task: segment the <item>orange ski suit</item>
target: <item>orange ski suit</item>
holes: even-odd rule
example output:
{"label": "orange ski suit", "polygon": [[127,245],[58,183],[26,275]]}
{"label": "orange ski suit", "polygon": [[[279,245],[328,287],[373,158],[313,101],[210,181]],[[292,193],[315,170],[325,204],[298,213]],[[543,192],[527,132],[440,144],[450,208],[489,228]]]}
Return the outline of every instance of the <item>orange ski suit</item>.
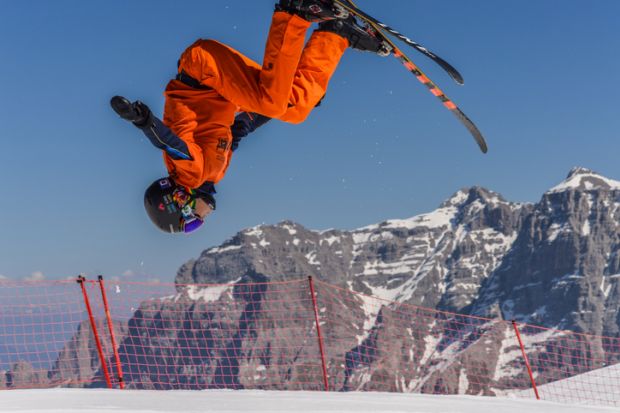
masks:
{"label": "orange ski suit", "polygon": [[328,32],[315,31],[304,48],[306,33],[311,24],[300,17],[283,12],[274,12],[262,66],[229,47],[213,40],[198,40],[183,53],[180,60],[179,69],[200,82],[206,89],[193,88],[178,80],[169,81],[165,93],[164,123],[187,144],[192,160],[176,160],[164,153],[165,162],[170,174],[178,183],[196,189],[207,181],[216,183],[223,178],[231,158],[232,135],[230,128],[234,121],[235,113],[242,111],[254,112],[269,117],[292,123],[302,122],[325,94],[329,80],[348,45],[348,41],[341,36]]}

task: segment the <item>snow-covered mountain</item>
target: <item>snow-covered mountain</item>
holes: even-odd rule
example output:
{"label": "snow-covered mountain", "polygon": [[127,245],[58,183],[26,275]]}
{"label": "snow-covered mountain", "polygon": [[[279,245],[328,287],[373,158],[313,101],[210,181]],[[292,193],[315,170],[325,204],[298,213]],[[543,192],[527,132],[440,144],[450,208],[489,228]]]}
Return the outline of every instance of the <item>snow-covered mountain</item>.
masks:
{"label": "snow-covered mountain", "polygon": [[[415,309],[423,308],[530,323],[612,337],[620,337],[620,183],[583,168],[574,168],[563,182],[546,192],[536,204],[508,202],[498,194],[480,187],[461,189],[432,212],[406,219],[392,220],[350,231],[313,231],[291,221],[245,229],[218,247],[211,248],[181,267],[176,277],[178,295],[166,299],[144,302],[129,323],[118,331],[126,382],[132,388],[251,388],[314,389],[321,377],[310,376],[303,360],[316,359],[316,349],[308,350],[307,338],[314,327],[310,319],[297,322],[294,331],[284,320],[272,319],[255,309],[281,302],[291,314],[308,314],[307,302],[301,304],[299,295],[264,283],[255,287],[188,287],[184,284],[217,284],[296,280],[310,276],[328,283],[318,286],[331,387],[338,390],[373,390],[501,395],[508,389],[528,388],[529,382],[515,334],[509,323],[463,320]],[[603,338],[582,339],[566,331],[530,330],[522,334],[540,385],[619,362],[620,354]],[[87,383],[98,365],[80,366],[72,364],[74,349],[84,348],[85,332],[78,332],[48,376],[64,371]],[[201,331],[186,331],[187,326],[199,326]],[[379,302],[368,296],[378,296],[388,301]],[[340,286],[342,290],[330,290],[327,285]]]}
{"label": "snow-covered mountain", "polygon": [[293,222],[259,226],[241,232],[220,246],[204,251],[198,259],[186,263],[178,272],[177,283],[209,283],[232,282],[242,277],[261,275],[261,279],[278,280],[301,278],[308,275],[364,293],[402,302],[449,311],[515,319],[555,327],[613,336],[619,333],[620,312],[620,183],[583,168],[574,168],[563,182],[546,192],[537,204],[510,203],[496,193],[479,187],[460,190],[433,212],[401,220],[392,220],[351,231],[313,231]]}
{"label": "snow-covered mountain", "polygon": [[[180,270],[177,277],[178,284],[233,282],[237,280],[276,281],[312,276],[360,293],[377,296],[402,304],[531,323],[618,338],[620,322],[620,183],[583,168],[574,168],[563,182],[546,192],[537,204],[510,203],[494,192],[478,187],[460,190],[433,212],[401,220],[392,220],[351,231],[312,231],[291,222],[256,227],[241,232],[221,246],[204,251],[198,259],[188,262]],[[506,324],[480,325],[457,334],[472,337],[453,348],[449,331],[438,331],[433,321],[418,322],[416,334],[396,339],[390,332],[403,327],[403,320],[388,316],[393,309],[371,307],[366,300],[332,302],[327,314],[349,314],[341,326],[366,320],[357,327],[358,346],[336,349],[348,362],[344,375],[336,385],[341,389],[368,389],[433,392],[439,387],[451,393],[492,394],[528,383],[512,329]],[[526,334],[525,339],[534,365],[547,366],[549,358],[559,359],[555,376],[545,377],[542,370],[538,381],[543,383],[618,362],[618,355],[604,339],[578,340],[569,334],[543,331]],[[333,343],[338,343],[342,332],[328,323],[326,330]],[[360,347],[383,349],[379,354],[359,356]],[[374,382],[372,376],[378,372],[388,376],[390,385]],[[415,351],[422,356],[404,363],[404,353]],[[582,363],[571,364],[568,360],[581,354]],[[489,372],[481,378],[479,371]]]}
{"label": "snow-covered mountain", "polygon": [[241,232],[220,246],[206,250],[197,260],[188,263],[178,272],[177,283],[201,283],[230,282],[248,274],[260,274],[273,281],[301,278],[310,275],[325,281],[345,286],[359,292],[401,302],[406,302],[455,311],[463,311],[476,299],[484,280],[495,271],[517,237],[518,231],[531,206],[507,202],[500,195],[481,188],[475,187],[459,191],[433,212],[401,220],[392,220],[351,231],[328,230],[320,232],[309,230],[298,224],[291,222],[255,227]]}
{"label": "snow-covered mountain", "polygon": [[562,183],[546,192],[525,217],[515,241],[497,269],[489,276],[473,306],[474,312],[489,315],[501,315],[507,319],[515,319],[550,326],[615,337],[620,333],[620,182],[609,179],[583,168],[575,168]]}

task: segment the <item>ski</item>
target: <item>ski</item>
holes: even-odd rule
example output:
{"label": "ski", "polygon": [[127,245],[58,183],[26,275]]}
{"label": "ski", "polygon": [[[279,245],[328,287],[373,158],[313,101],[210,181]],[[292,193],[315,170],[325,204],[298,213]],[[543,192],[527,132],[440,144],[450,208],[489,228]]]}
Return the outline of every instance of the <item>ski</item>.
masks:
{"label": "ski", "polygon": [[364,21],[393,48],[392,53],[418,80],[428,88],[431,93],[439,99],[446,108],[452,112],[455,117],[465,126],[474,138],[480,149],[483,153],[487,153],[488,149],[487,144],[482,134],[478,128],[452,100],[448,98],[442,90],[420,70],[414,62],[406,55],[402,52],[383,30],[380,25],[358,14],[360,11],[351,0],[334,0],[334,2],[344,7],[350,12]]}
{"label": "ski", "polygon": [[460,85],[464,85],[464,80],[461,74],[451,65],[443,59],[425,47],[397,31],[384,23],[369,15],[355,5],[352,1],[344,0],[334,0],[334,2],[342,7],[346,10],[368,23],[372,23],[380,27],[400,40],[412,47],[419,52],[425,55],[442,67],[455,82]]}

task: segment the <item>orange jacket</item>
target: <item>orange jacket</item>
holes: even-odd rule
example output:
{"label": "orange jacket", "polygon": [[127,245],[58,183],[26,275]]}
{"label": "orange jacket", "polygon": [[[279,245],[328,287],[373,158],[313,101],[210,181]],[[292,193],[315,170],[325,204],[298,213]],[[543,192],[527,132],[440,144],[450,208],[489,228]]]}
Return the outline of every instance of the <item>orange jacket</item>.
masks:
{"label": "orange jacket", "polygon": [[181,55],[179,72],[183,71],[209,89],[195,89],[177,80],[172,80],[167,86],[165,93],[164,123],[169,127],[187,144],[192,160],[175,160],[164,153],[165,162],[170,174],[177,182],[195,189],[206,181],[217,183],[223,178],[231,158],[232,135],[230,130],[236,112],[243,110],[293,123],[302,122],[325,94],[329,80],[348,45],[347,40],[335,34],[326,32],[314,32],[304,49],[305,36],[310,23],[299,17],[283,12],[276,12],[273,17],[262,66],[229,47],[213,40],[198,40]]}

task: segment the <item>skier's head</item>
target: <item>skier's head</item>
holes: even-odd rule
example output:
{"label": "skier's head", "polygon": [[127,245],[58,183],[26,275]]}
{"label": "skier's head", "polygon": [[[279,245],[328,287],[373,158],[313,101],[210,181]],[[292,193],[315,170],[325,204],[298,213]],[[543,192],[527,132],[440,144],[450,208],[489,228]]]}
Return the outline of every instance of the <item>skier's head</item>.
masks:
{"label": "skier's head", "polygon": [[147,188],[144,197],[144,203],[147,214],[151,220],[160,230],[170,233],[189,233],[198,229],[204,222],[204,218],[215,209],[215,201],[213,197],[209,195],[201,195],[199,198],[194,191],[184,186],[176,184],[171,177],[168,177],[157,180]]}

